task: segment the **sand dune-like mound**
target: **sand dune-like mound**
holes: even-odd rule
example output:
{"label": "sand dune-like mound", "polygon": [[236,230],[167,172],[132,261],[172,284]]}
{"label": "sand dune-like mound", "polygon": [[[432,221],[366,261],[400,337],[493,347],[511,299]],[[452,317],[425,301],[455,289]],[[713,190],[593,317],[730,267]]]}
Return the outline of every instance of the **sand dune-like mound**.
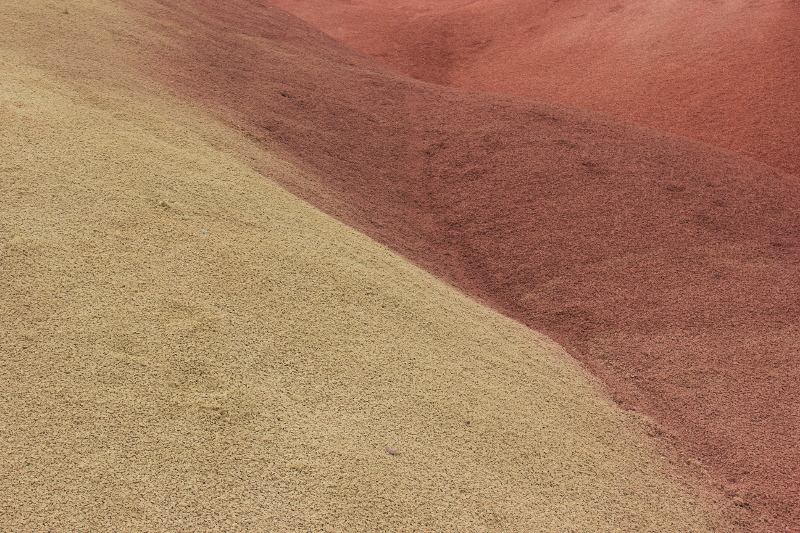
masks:
{"label": "sand dune-like mound", "polygon": [[204,104],[269,149],[278,150],[311,173],[306,179],[278,176],[285,186],[499,310],[555,337],[613,389],[618,402],[651,414],[686,455],[686,460],[727,494],[730,509],[752,529],[780,530],[798,524],[798,414],[797,410],[800,280],[800,184],[797,177],[711,146],[589,112],[531,100],[457,90],[407,79],[381,67],[273,7],[239,0],[220,4],[195,0],[145,9],[159,20],[150,27],[162,37],[152,46],[149,72],[175,90]]}
{"label": "sand dune-like mound", "polygon": [[295,14],[333,36],[419,79],[466,88],[534,97],[592,109],[725,147],[799,175],[800,169],[800,3],[791,0],[691,2],[667,0],[476,0],[274,0],[274,4]]}
{"label": "sand dune-like mound", "polygon": [[[109,0],[94,0],[63,6],[37,0],[5,2],[0,15],[0,393],[0,530],[12,532],[57,531],[717,531],[709,505],[692,494],[652,436],[653,426],[619,409],[557,344],[467,298],[371,240],[323,214],[278,187],[272,180],[299,183],[314,178],[136,72],[149,60],[142,47],[177,44],[153,28],[174,27],[167,12],[150,19]],[[271,25],[273,40],[242,34],[292,62],[293,52],[282,45],[298,28]],[[284,91],[295,91],[294,74],[287,71]],[[328,58],[308,56],[320,65]]]}

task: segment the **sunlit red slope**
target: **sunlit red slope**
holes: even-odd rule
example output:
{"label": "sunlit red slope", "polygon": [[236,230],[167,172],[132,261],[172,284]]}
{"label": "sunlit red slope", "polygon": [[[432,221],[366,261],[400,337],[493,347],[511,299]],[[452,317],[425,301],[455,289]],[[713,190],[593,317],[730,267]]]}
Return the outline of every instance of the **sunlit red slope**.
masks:
{"label": "sunlit red slope", "polygon": [[276,0],[272,3],[292,12],[339,39],[419,79],[466,88],[528,96],[593,109],[731,149],[794,173],[800,173],[800,2],[789,0],[689,2],[670,0],[354,0]]}
{"label": "sunlit red slope", "polygon": [[654,415],[699,469],[707,469],[731,499],[730,507],[747,519],[778,531],[798,521],[798,360],[800,301],[800,250],[798,246],[800,187],[797,177],[708,146],[588,112],[535,101],[449,89],[410,80],[383,69],[271,6],[242,0],[227,2],[155,2],[151,10],[161,22],[153,28],[166,36],[162,48],[153,50],[151,72],[177,91],[203,102],[266,146],[284,151],[312,173],[308,180],[284,182],[286,186],[527,325],[550,332],[611,386],[620,402]]}

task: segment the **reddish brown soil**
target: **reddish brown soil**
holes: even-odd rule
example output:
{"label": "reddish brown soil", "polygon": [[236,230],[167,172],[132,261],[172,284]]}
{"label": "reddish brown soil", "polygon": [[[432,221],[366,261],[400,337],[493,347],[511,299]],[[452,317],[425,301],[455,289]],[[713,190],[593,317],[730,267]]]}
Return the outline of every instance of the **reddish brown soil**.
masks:
{"label": "reddish brown soil", "polygon": [[459,87],[527,96],[593,109],[731,149],[790,172],[800,173],[800,2],[789,0],[686,2],[663,0],[274,0],[274,4],[295,14],[333,36],[416,78]]}
{"label": "reddish brown soil", "polygon": [[729,516],[753,531],[793,531],[800,525],[800,433],[798,350],[800,343],[800,178],[722,150],[587,111],[508,96],[486,95],[413,81],[388,71],[269,5],[246,0],[153,2],[166,36],[162,50],[153,50],[151,72],[177,91],[203,102],[270,148],[283,150],[310,171],[308,182],[283,185],[530,327],[548,332],[609,385],[622,405],[643,410],[663,425],[664,438],[676,442],[697,469],[708,469],[713,480],[730,495]]}

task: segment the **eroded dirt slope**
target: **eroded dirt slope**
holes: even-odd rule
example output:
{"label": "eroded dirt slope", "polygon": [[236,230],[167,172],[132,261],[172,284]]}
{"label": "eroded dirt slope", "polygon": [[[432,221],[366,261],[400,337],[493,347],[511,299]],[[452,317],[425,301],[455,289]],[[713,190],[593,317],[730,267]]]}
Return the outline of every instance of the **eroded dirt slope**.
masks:
{"label": "eroded dirt slope", "polygon": [[107,0],[66,3],[6,1],[0,9],[0,423],[0,530],[12,532],[65,531],[304,531],[713,531],[713,511],[689,492],[642,422],[617,408],[555,343],[461,295],[371,240],[323,214],[275,185],[272,179],[298,183],[309,176],[131,70],[147,61],[140,47],[162,41],[141,16]]}
{"label": "eroded dirt slope", "polygon": [[796,174],[800,173],[800,2],[793,0],[686,2],[670,0],[399,0],[274,0],[274,4],[295,14],[333,36],[418,79],[460,87],[533,97],[597,110],[629,120],[725,147]]}
{"label": "eroded dirt slope", "polygon": [[584,111],[541,102],[458,90],[413,81],[383,69],[273,7],[239,0],[224,4],[197,0],[154,5],[159,22],[152,28],[164,36],[161,47],[153,49],[151,72],[176,90],[205,104],[269,148],[282,151],[313,173],[306,181],[283,181],[287,187],[505,313],[554,336],[613,389],[620,404],[645,411],[663,424],[665,438],[675,440],[699,472],[707,472],[728,497],[730,511],[751,529],[783,530],[798,524],[798,335],[800,256],[798,245],[800,190],[797,177],[710,146]]}

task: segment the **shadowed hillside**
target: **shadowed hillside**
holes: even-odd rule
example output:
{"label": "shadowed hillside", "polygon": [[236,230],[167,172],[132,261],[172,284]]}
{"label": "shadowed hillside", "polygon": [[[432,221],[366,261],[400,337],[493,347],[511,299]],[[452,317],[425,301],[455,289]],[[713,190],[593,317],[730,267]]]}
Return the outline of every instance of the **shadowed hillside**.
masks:
{"label": "shadowed hillside", "polygon": [[800,255],[798,244],[800,189],[796,177],[719,149],[589,112],[536,101],[455,90],[409,80],[380,67],[272,7],[239,0],[222,5],[198,0],[152,7],[159,21],[151,27],[165,37],[153,51],[151,72],[175,90],[204,103],[270,149],[279,150],[312,173],[308,180],[283,179],[284,185],[490,305],[536,329],[550,333],[614,390],[618,402],[653,415],[701,473],[706,472],[729,497],[729,509],[751,525],[778,531],[798,521],[797,368]]}

